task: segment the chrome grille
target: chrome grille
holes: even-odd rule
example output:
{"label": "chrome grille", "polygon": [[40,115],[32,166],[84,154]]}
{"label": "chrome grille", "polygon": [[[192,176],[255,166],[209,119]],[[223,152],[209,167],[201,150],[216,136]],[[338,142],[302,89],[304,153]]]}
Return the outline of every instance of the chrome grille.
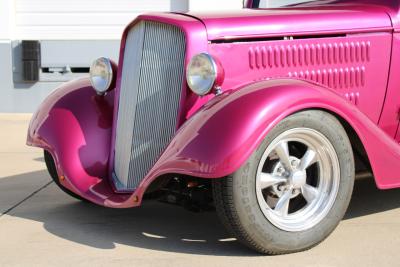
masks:
{"label": "chrome grille", "polygon": [[185,40],[184,33],[177,27],[156,22],[142,21],[132,28],[128,34],[126,41],[123,65],[117,121],[115,147],[114,178],[117,189],[122,190],[134,190],[150,170],[171,140],[176,130],[178,112],[182,86],[184,79]]}

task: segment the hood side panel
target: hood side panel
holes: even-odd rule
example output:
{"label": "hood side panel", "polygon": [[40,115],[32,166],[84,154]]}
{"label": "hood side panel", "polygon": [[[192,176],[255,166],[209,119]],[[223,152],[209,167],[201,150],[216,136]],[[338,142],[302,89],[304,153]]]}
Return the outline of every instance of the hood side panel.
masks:
{"label": "hood side panel", "polygon": [[314,39],[265,41],[238,43],[214,43],[209,46],[210,54],[219,59],[225,71],[225,79],[221,90],[226,91],[232,88],[237,88],[249,83],[253,83],[262,80],[285,78],[290,78],[306,80],[334,90],[352,103],[374,122],[378,122],[385,96],[390,62],[392,38],[391,33],[369,33],[363,34],[350,35],[346,37],[318,38]]}

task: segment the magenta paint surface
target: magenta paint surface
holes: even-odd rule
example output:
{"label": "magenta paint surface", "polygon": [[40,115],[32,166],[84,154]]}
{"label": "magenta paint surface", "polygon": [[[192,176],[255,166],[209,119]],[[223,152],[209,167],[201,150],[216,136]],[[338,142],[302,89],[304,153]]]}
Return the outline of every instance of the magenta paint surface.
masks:
{"label": "magenta paint surface", "polygon": [[[140,205],[144,193],[151,182],[163,174],[176,173],[208,178],[218,178],[231,174],[242,165],[272,128],[285,117],[298,111],[313,108],[324,109],[336,114],[348,122],[358,134],[366,149],[378,187],[382,189],[400,187],[400,178],[396,167],[400,159],[400,148],[395,139],[398,134],[399,87],[399,38],[396,33],[393,38],[392,16],[395,29],[397,9],[388,1],[379,7],[346,1],[339,5],[320,7],[299,7],[282,10],[248,10],[218,14],[151,14],[141,16],[127,27],[122,38],[121,50],[116,89],[104,97],[97,96],[86,78],[65,84],[46,99],[32,119],[28,135],[28,144],[48,150],[56,160],[58,173],[66,178],[62,183],[69,189],[89,200],[100,205],[118,208],[126,208]],[[183,83],[179,120],[179,128],[174,138],[135,192],[131,193],[115,192],[110,176],[114,160],[113,155],[119,91],[125,40],[128,30],[140,20],[151,20],[175,25],[181,28],[187,39],[186,64],[195,53],[208,52],[218,58],[225,71],[225,78],[222,88],[225,94],[200,98],[195,95]],[[268,37],[329,34],[328,38],[313,38],[289,40],[268,40]],[[237,38],[267,38],[243,42],[228,42],[214,41]]]}
{"label": "magenta paint surface", "polygon": [[291,36],[306,34],[324,33],[324,34],[357,32],[390,30],[392,26],[391,22],[384,8],[372,8],[359,6],[349,7],[343,7],[334,5],[315,8],[300,8],[264,9],[245,9],[237,11],[231,11],[210,13],[192,12],[190,14],[202,20],[207,29],[208,37],[211,40],[226,39],[236,39],[246,37],[258,38],[284,35]]}
{"label": "magenta paint surface", "polygon": [[[378,122],[385,97],[385,89],[389,70],[392,35],[388,33],[371,34],[365,33],[343,38],[330,38],[318,39],[267,41],[240,43],[214,44],[210,45],[210,53],[218,58],[225,67],[226,78],[222,87],[228,89],[248,81],[287,77],[300,78],[320,83],[325,86],[334,89],[344,97],[350,100],[374,122]],[[236,64],[238,58],[244,59],[241,64]],[[377,91],[376,88],[383,88]]]}
{"label": "magenta paint surface", "polygon": [[[381,115],[379,122],[379,126],[390,136],[395,136],[399,125],[400,98],[400,77],[397,73],[400,69],[400,36],[397,32],[393,36],[392,50],[392,54],[390,68],[390,72],[384,107],[383,107]],[[397,136],[396,139],[398,143],[400,140]]]}

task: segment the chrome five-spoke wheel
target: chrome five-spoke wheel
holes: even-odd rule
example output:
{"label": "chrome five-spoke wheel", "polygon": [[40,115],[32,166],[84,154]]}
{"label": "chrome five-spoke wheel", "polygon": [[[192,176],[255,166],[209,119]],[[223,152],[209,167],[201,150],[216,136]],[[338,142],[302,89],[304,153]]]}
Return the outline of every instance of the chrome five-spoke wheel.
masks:
{"label": "chrome five-spoke wheel", "polygon": [[297,128],[286,131],[277,137],[267,148],[261,159],[257,172],[256,191],[259,205],[263,213],[270,222],[280,229],[288,231],[302,231],[311,228],[324,218],[332,206],[337,195],[340,179],[340,166],[335,150],[327,138],[315,130],[306,128]]}

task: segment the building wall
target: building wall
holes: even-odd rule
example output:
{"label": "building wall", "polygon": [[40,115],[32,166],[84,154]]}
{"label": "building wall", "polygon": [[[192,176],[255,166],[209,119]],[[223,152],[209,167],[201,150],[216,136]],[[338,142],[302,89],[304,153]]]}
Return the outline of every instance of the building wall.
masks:
{"label": "building wall", "polygon": [[70,39],[119,39],[122,33],[123,28],[139,14],[154,11],[186,11],[187,5],[185,0],[118,0],[114,1],[108,0],[70,0],[66,1],[60,0],[15,0],[15,30],[16,38],[21,39],[61,40]]}
{"label": "building wall", "polygon": [[213,0],[192,0],[190,1],[189,2],[189,10],[197,10],[201,11],[206,10],[218,10],[229,9],[227,10],[234,9],[238,9],[242,8],[243,4],[243,0],[217,0],[219,1]]}

